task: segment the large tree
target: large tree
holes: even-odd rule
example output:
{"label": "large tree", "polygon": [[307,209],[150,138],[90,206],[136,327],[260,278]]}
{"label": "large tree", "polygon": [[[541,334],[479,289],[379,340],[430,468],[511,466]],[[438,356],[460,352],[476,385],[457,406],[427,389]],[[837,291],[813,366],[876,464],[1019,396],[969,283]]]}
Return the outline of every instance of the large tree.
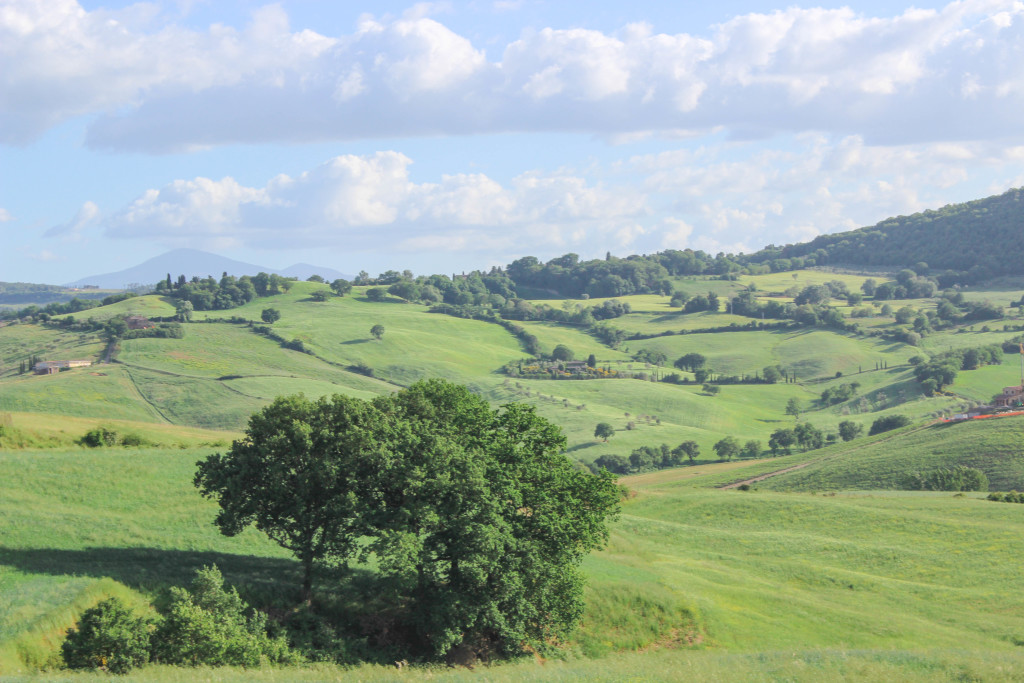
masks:
{"label": "large tree", "polygon": [[300,395],[279,398],[251,417],[243,439],[235,441],[225,455],[215,454],[199,462],[194,482],[205,496],[216,499],[221,507],[215,522],[224,535],[234,536],[252,524],[297,556],[303,567],[302,597],[307,603],[311,596],[314,563],[329,556],[343,560],[353,553],[355,539],[364,531],[358,497],[366,491],[362,474],[377,451],[374,427],[381,417],[371,404],[339,395],[312,402]]}
{"label": "large tree", "polygon": [[380,464],[380,506],[373,516],[376,538],[371,547],[379,559],[380,571],[407,588],[401,602],[406,614],[402,623],[414,626],[421,648],[439,656],[461,643],[473,649],[495,649],[508,654],[519,651],[524,643],[538,643],[565,636],[581,617],[583,579],[578,567],[586,553],[607,541],[607,517],[617,509],[619,494],[612,475],[603,472],[593,475],[577,470],[563,453],[566,440],[556,426],[536,415],[533,407],[515,403],[496,411],[464,387],[432,379],[375,402],[396,423],[406,426],[394,432],[389,460]]}
{"label": "large tree", "polygon": [[227,456],[215,455],[200,463],[196,484],[222,506],[217,521],[223,532],[234,535],[251,522],[296,554],[306,569],[303,594],[308,598],[313,563],[319,559],[343,560],[356,555],[373,563],[382,581],[373,597],[388,632],[402,639],[412,655],[442,656],[456,646],[508,654],[564,636],[581,618],[583,578],[578,568],[585,554],[607,541],[607,519],[617,511],[619,496],[612,474],[580,472],[563,453],[566,441],[557,427],[537,415],[532,407],[514,404],[495,410],[466,388],[433,379],[369,402],[337,396],[312,403],[300,396],[281,398],[252,418],[244,440],[234,443]]}
{"label": "large tree", "polygon": [[604,442],[607,442],[609,437],[613,436],[615,431],[613,426],[609,423],[601,422],[596,425],[594,436],[598,438],[602,438]]}

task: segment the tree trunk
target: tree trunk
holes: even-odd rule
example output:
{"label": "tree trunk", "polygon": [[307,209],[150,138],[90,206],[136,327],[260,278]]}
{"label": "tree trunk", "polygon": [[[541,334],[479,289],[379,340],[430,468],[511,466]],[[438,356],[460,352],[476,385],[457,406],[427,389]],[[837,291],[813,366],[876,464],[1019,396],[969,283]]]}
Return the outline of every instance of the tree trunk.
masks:
{"label": "tree trunk", "polygon": [[304,571],[302,589],[302,597],[303,603],[307,606],[311,606],[312,588],[312,578],[313,562],[311,557],[303,558],[303,569]]}

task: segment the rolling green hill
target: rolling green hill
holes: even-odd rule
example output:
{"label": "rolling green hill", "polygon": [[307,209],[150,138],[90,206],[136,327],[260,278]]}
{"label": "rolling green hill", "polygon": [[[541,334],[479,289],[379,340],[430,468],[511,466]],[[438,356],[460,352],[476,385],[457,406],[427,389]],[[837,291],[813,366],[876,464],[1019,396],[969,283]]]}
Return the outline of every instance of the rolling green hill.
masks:
{"label": "rolling green hill", "polygon": [[856,264],[870,266],[909,267],[918,262],[926,262],[932,269],[972,272],[970,281],[975,282],[998,275],[1019,275],[1018,266],[1024,256],[1018,242],[1006,239],[1010,235],[1018,235],[1024,225],[1024,189],[1016,188],[999,195],[906,216],[890,218],[875,225],[848,232],[822,235],[808,242],[781,248],[767,248],[749,257],[754,262],[815,255],[818,266],[827,263]]}
{"label": "rolling green hill", "polygon": [[952,423],[942,423],[892,436],[884,434],[823,449],[820,460],[802,469],[757,483],[758,488],[782,491],[831,491],[893,489],[898,487],[901,476],[909,472],[928,472],[941,468],[949,469],[960,464],[982,470],[988,477],[990,490],[1024,490],[1024,417],[1008,417]]}
{"label": "rolling green hill", "polygon": [[[586,560],[590,585],[583,627],[568,646],[568,662],[494,669],[495,681],[531,676],[576,679],[598,671],[585,657],[603,656],[609,671],[655,679],[668,672],[709,680],[735,680],[768,667],[784,680],[818,680],[858,671],[880,680],[927,679],[930,674],[971,672],[1024,671],[1024,604],[1015,559],[1024,549],[1020,506],[992,504],[977,497],[894,491],[902,474],[962,464],[985,470],[993,489],[1024,488],[1024,417],[925,427],[937,415],[985,400],[1017,379],[1017,357],[960,374],[944,395],[924,396],[909,359],[1004,341],[1018,334],[1022,319],[963,324],[925,336],[917,347],[867,334],[897,329],[891,315],[864,319],[861,333],[820,328],[689,333],[628,340],[611,349],[581,326],[538,321],[519,322],[547,354],[560,344],[611,369],[663,377],[683,353],[702,353],[715,373],[750,375],[776,364],[797,375],[797,383],[723,385],[711,396],[684,371],[684,385],[639,379],[559,380],[511,377],[500,372],[506,363],[528,357],[521,340],[499,324],[427,312],[427,307],[398,300],[369,301],[365,286],[319,303],[310,296],[325,285],[297,281],[288,292],[225,311],[197,311],[181,339],[147,338],[121,340],[113,363],[101,363],[106,345],[101,335],[26,322],[0,327],[0,603],[0,674],[44,664],[74,616],[106,595],[117,594],[143,605],[169,584],[184,583],[194,568],[213,562],[258,606],[287,604],[289,591],[275,582],[297,576],[291,556],[255,532],[223,538],[211,524],[215,508],[191,486],[195,461],[235,439],[251,413],[281,394],[376,396],[428,376],[465,383],[494,404],[525,401],[565,430],[569,456],[588,463],[603,455],[628,455],[635,448],[695,440],[702,450],[696,465],[623,478],[630,493],[608,549]],[[907,415],[915,424],[905,430],[777,458],[717,463],[712,446],[725,436],[767,444],[771,432],[797,423],[784,409],[791,398],[801,405],[800,420],[833,434],[843,419],[869,426],[879,416]],[[607,322],[633,336],[697,330],[750,321],[721,311],[683,314],[659,294],[624,297],[634,312]],[[753,283],[762,294],[839,279],[855,290],[867,276],[800,270],[726,280],[673,278],[679,288],[728,296]],[[124,314],[171,315],[174,307],[165,299],[148,295],[87,311],[97,321]],[[150,447],[85,449],[76,440],[97,425],[139,436]],[[19,373],[20,362],[32,357],[89,358],[97,364],[45,377]],[[823,390],[857,382],[856,395],[827,408],[818,400]],[[798,465],[807,465],[757,483],[748,493],[716,487]],[[669,360],[658,368],[632,358],[639,351],[663,352]],[[263,308],[281,312],[270,336],[259,333]],[[593,436],[598,421],[616,429],[607,443]],[[918,310],[935,309],[935,300],[900,301]],[[368,680],[387,674],[368,666],[358,670]],[[291,680],[309,672],[260,673]],[[1010,301],[1013,282],[992,291]],[[598,306],[602,299],[578,299],[567,305]],[[369,332],[376,323],[386,328],[380,340]],[[153,668],[156,679],[175,673]]]}
{"label": "rolling green hill", "polygon": [[[700,466],[701,475],[679,480],[676,470],[622,480],[633,491],[607,549],[584,563],[590,583],[585,621],[569,649],[591,657],[638,651],[643,658],[599,660],[621,673],[631,660],[634,674],[665,681],[681,668],[729,679],[753,665],[749,659],[709,659],[709,652],[758,655],[762,666],[781,650],[814,663],[819,675],[834,675],[854,661],[882,681],[885,673],[925,665],[932,675],[964,662],[996,661],[1024,667],[1018,644],[1024,632],[1024,582],[1015,560],[1024,550],[1024,520],[1016,506],[945,494],[902,493],[836,496],[708,490],[704,478],[735,476],[755,463]],[[212,524],[215,505],[202,499],[191,485],[195,460],[210,450],[117,449],[0,453],[0,477],[5,483],[0,515],[0,675],[47,662],[63,630],[80,610],[111,593],[142,601],[166,585],[185,582],[194,568],[214,562],[255,604],[274,604],[297,578],[298,563],[252,529],[234,538],[221,537]],[[590,663],[571,660],[553,667],[569,679],[594,671]],[[494,668],[498,680],[544,669]],[[307,675],[300,670],[260,673],[289,680]],[[320,667],[319,676],[334,677],[340,670]],[[139,675],[170,675],[160,668]],[[242,675],[228,670],[217,676]]]}

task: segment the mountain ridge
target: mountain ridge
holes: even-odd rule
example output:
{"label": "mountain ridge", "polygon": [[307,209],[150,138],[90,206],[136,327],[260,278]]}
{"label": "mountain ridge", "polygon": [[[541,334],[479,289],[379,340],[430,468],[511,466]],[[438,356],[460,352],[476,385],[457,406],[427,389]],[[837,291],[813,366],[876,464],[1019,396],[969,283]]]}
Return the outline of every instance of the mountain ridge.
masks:
{"label": "mountain ridge", "polygon": [[120,288],[129,289],[139,285],[151,285],[170,274],[173,278],[184,273],[186,278],[211,276],[217,277],[224,272],[234,276],[253,275],[263,272],[304,279],[316,273],[329,281],[338,278],[351,279],[351,277],[334,269],[302,263],[292,265],[284,269],[275,269],[245,262],[196,249],[180,248],[169,251],[123,270],[84,277],[64,285],[68,287],[82,287],[88,285],[114,289]]}

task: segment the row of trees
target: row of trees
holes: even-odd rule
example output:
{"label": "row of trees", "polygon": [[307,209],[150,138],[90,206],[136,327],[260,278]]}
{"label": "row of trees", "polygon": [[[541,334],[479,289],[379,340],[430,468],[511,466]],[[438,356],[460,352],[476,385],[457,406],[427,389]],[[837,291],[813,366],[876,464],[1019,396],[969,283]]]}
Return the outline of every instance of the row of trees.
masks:
{"label": "row of trees", "polygon": [[225,310],[237,307],[249,302],[258,297],[272,296],[289,290],[295,281],[276,274],[260,273],[254,276],[245,275],[237,278],[224,273],[219,281],[212,277],[202,278],[195,276],[188,281],[183,274],[174,281],[168,273],[166,279],[157,283],[154,289],[154,293],[189,302],[195,310]]}
{"label": "row of trees", "polygon": [[[624,475],[675,467],[682,465],[687,460],[692,464],[700,454],[699,445],[694,441],[688,440],[671,449],[667,444],[663,444],[659,447],[643,446],[633,450],[628,457],[610,454],[600,456],[589,466],[594,473],[604,470],[619,475]],[[601,437],[605,434],[599,425],[594,435]],[[609,427],[606,423],[600,423]]]}

